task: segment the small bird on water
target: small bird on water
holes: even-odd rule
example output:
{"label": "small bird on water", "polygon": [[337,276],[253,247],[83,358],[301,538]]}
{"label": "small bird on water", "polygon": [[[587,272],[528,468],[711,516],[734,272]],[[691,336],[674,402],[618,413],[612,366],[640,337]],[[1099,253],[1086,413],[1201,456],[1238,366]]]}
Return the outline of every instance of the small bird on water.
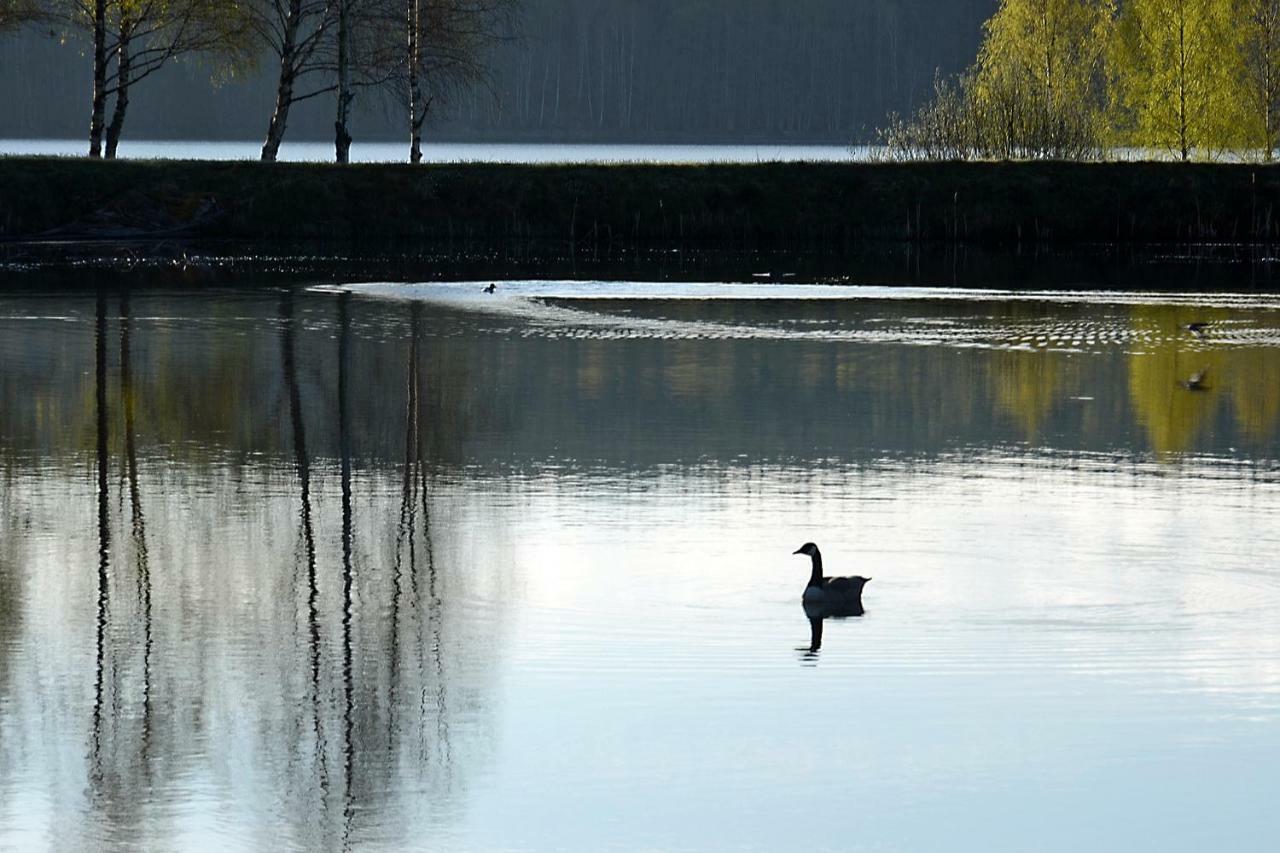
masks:
{"label": "small bird on water", "polygon": [[1192,391],[1203,391],[1208,390],[1209,386],[1205,382],[1209,368],[1207,367],[1193,374],[1188,380],[1183,380],[1178,383],[1187,390]]}
{"label": "small bird on water", "polygon": [[487,294],[494,294],[497,288],[495,283],[491,283],[482,291]]}
{"label": "small bird on water", "polygon": [[864,612],[861,599],[863,588],[872,579],[859,576],[845,577],[823,577],[822,556],[816,544],[809,542],[793,553],[808,556],[812,559],[812,573],[802,596],[807,612],[811,609],[819,609],[824,616],[861,616]]}
{"label": "small bird on water", "polygon": [[1207,322],[1199,321],[1189,323],[1184,328],[1199,338],[1204,338],[1206,330],[1207,330],[1210,324]]}

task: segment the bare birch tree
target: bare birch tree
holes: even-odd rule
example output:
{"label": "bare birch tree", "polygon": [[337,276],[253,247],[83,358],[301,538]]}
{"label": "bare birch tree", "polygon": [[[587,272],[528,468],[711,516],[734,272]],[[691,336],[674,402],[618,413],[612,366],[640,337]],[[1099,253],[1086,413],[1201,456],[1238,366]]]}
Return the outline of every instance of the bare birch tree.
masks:
{"label": "bare birch tree", "polygon": [[249,5],[255,39],[279,60],[275,104],[261,154],[262,161],[275,161],[286,132],[291,106],[322,95],[336,95],[335,135],[335,160],[340,163],[349,162],[352,139],[350,128],[352,108],[358,89],[382,83],[386,73],[373,57],[385,51],[384,42],[388,34],[380,12],[382,0],[251,0]]}
{"label": "bare birch tree", "polygon": [[317,51],[313,66],[333,73],[327,90],[336,92],[335,139],[335,161],[346,164],[350,159],[352,107],[359,92],[376,89],[390,94],[396,104],[407,112],[411,162],[420,162],[422,131],[432,104],[444,102],[466,87],[489,82],[489,48],[511,37],[517,0],[334,0],[331,39]]}
{"label": "bare birch tree", "polygon": [[337,0],[250,0],[246,5],[249,16],[251,32],[256,42],[277,59],[278,67],[274,104],[260,158],[268,163],[276,160],[287,129],[289,114],[294,104],[335,91],[336,86],[328,76],[332,66],[330,40],[336,22]]}
{"label": "bare birch tree", "polygon": [[408,124],[411,162],[418,163],[422,158],[423,128],[433,105],[446,104],[462,92],[478,85],[492,89],[490,61],[492,48],[513,38],[520,0],[381,0],[376,4],[366,0],[366,25],[379,34],[363,53],[365,83],[383,86],[405,114]]}
{"label": "bare birch tree", "polygon": [[337,163],[344,164],[349,162],[352,139],[350,132],[350,113],[355,94],[352,85],[352,54],[353,32],[359,0],[337,0],[337,50],[336,82],[337,90],[335,128],[335,159]]}
{"label": "bare birch tree", "polygon": [[130,101],[130,89],[174,60],[191,53],[232,52],[242,43],[243,19],[234,0],[114,0],[114,71],[108,74],[107,95],[114,95],[113,114],[105,132],[105,155],[108,160],[115,157]]}
{"label": "bare birch tree", "polygon": [[[182,56],[202,52],[232,52],[240,42],[241,21],[236,0],[46,0],[26,6],[40,6],[41,20],[60,28],[67,33],[86,33],[90,40],[93,81],[89,138],[89,156],[96,158],[104,155],[109,159],[115,156],[129,106],[131,89]],[[108,100],[115,98],[110,125],[106,119]]]}

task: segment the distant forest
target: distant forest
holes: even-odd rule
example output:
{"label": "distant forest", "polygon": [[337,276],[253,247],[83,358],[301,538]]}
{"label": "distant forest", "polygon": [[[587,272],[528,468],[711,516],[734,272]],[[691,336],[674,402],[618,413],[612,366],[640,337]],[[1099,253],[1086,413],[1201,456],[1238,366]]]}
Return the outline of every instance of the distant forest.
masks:
{"label": "distant forest", "polygon": [[[935,74],[954,74],[971,63],[982,40],[982,24],[996,10],[998,0],[524,0],[519,36],[496,48],[490,60],[492,86],[474,88],[448,105],[435,105],[426,139],[499,141],[654,142],[870,142],[890,112],[909,113],[932,98]],[[241,69],[230,77],[194,60],[166,69],[136,91],[127,136],[134,138],[262,139],[272,108],[272,67]],[[0,39],[0,137],[83,137],[87,129],[91,71],[84,47],[27,32]],[[405,137],[400,108],[371,93],[358,97],[353,131],[357,141]],[[332,139],[333,105],[323,98],[300,104],[290,123],[289,139]]]}

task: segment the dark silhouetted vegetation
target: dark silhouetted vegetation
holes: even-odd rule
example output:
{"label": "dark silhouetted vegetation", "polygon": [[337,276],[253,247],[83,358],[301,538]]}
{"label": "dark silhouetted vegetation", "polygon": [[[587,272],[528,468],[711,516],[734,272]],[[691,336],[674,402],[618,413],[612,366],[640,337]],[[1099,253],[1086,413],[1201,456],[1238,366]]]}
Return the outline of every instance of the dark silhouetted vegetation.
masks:
{"label": "dark silhouetted vegetation", "polygon": [[280,164],[122,161],[110,164],[61,159],[12,158],[0,161],[0,235],[9,238],[122,238],[166,235],[251,240],[305,238],[345,241],[392,239],[517,241],[552,240],[573,247],[655,243],[726,248],[840,248],[871,240],[997,244],[1190,241],[1269,242],[1280,236],[1280,172],[1249,165],[1149,163],[1083,164],[1061,163],[819,163],[676,166],[540,166],[468,164],[452,166]]}

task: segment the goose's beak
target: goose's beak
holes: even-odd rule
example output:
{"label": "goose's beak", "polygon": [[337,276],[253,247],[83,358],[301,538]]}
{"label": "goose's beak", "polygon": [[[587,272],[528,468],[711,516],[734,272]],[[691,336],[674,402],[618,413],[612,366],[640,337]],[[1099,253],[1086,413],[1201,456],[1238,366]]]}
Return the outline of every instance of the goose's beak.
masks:
{"label": "goose's beak", "polygon": [[802,549],[798,549],[792,553],[794,554],[792,555],[799,555],[803,554],[803,550]]}

